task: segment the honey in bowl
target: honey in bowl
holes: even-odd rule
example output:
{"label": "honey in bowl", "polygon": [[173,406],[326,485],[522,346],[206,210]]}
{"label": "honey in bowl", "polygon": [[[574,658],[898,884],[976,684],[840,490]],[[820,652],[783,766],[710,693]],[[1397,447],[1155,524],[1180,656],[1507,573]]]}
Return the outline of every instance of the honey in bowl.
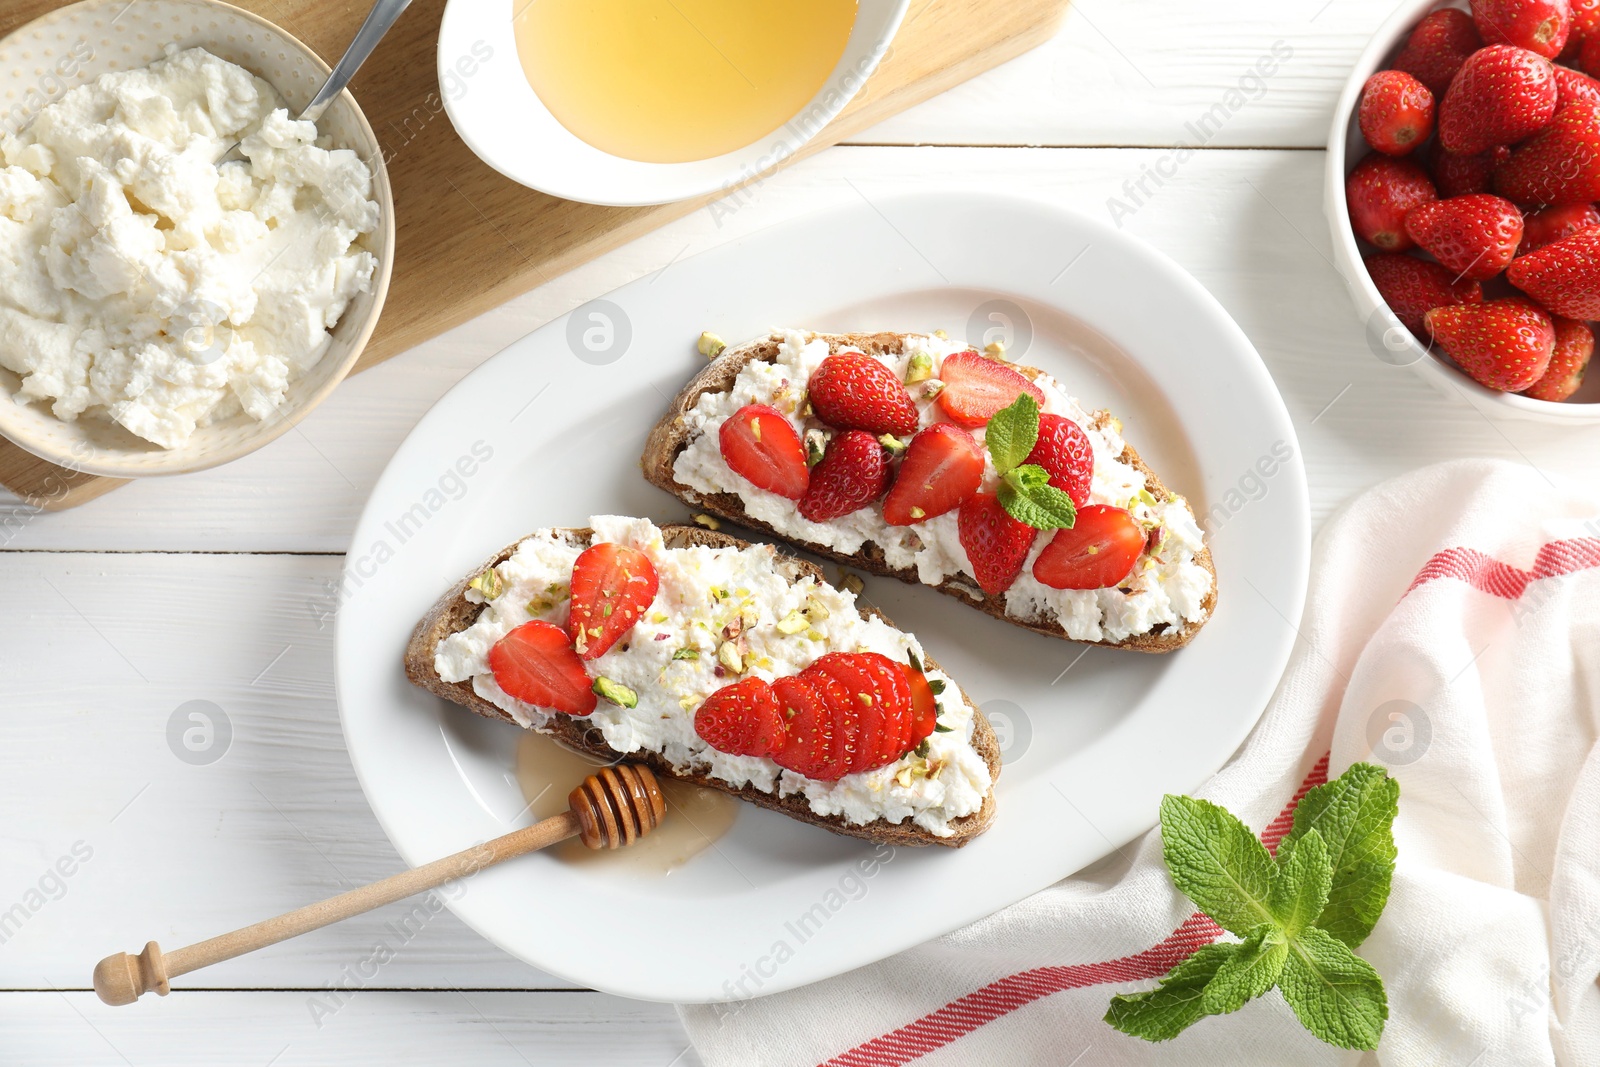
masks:
{"label": "honey in bowl", "polygon": [[740,149],[775,131],[796,116],[824,84],[843,53],[856,18],[858,0],[520,0],[513,27],[519,56],[529,83],[552,115],[577,137],[608,154],[643,162],[674,163],[706,159]]}

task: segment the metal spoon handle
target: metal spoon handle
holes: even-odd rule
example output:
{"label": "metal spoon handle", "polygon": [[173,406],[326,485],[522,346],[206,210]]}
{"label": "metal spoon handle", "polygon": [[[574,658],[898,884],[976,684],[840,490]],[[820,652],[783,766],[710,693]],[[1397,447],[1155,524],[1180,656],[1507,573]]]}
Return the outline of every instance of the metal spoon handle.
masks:
{"label": "metal spoon handle", "polygon": [[394,23],[410,4],[412,0],[377,0],[346,51],[332,71],[327,81],[299,117],[303,120],[316,121],[350,81]]}

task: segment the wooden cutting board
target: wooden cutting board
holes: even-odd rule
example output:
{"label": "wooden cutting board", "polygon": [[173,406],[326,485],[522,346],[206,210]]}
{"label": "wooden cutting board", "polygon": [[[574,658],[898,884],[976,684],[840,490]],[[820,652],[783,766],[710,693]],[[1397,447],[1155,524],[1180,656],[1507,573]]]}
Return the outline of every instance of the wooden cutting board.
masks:
{"label": "wooden cutting board", "polygon": [[[375,334],[355,370],[368,368],[713,200],[715,195],[651,208],[612,208],[560,200],[518,185],[481,163],[456,135],[440,103],[434,44],[446,0],[416,0],[356,78],[351,87],[383,145],[393,184],[398,245],[391,289]],[[913,0],[891,49],[867,84],[836,119],[792,158],[801,159],[1040,44],[1053,34],[1070,0]],[[231,0],[294,33],[331,64],[340,56],[370,7],[368,0]],[[49,510],[70,508],[105,493],[124,481],[67,471],[0,440],[0,482],[29,504]],[[61,5],[64,0],[5,0],[0,5],[0,36]]]}

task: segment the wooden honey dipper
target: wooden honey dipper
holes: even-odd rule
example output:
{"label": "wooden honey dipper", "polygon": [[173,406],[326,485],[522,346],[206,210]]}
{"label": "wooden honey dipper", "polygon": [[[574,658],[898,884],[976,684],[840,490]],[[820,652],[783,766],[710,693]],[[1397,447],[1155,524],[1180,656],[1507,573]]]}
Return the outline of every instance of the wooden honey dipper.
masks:
{"label": "wooden honey dipper", "polygon": [[130,1005],[150,989],[165,997],[171,979],[363,913],[577,835],[589,849],[626,847],[654,830],[665,816],[665,800],[653,773],[643,765],[623,764],[604,768],[590,776],[569,794],[569,810],[530,826],[457,853],[300,909],[164,954],[153,940],[137,956],[119,952],[102,960],[94,969],[92,986],[106,1005]]}

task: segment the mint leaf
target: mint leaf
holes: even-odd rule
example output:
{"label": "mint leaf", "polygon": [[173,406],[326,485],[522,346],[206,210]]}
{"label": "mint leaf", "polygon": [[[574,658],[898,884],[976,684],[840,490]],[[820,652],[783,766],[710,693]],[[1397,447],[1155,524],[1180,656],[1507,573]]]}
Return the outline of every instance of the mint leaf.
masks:
{"label": "mint leaf", "polygon": [[1205,986],[1201,1000],[1205,1014],[1226,1014],[1237,1010],[1250,1000],[1263,995],[1277,983],[1289,951],[1288,943],[1279,930],[1270,924],[1262,924],[1255,929],[1220,966],[1211,981]]}
{"label": "mint leaf", "polygon": [[1033,464],[1025,464],[1008,471],[1001,480],[997,493],[999,501],[1011,517],[1038,530],[1069,528],[1076,522],[1076,507],[1068,493],[1048,484],[1050,475],[1043,468]]}
{"label": "mint leaf", "polygon": [[1279,848],[1290,847],[1314,826],[1326,845],[1332,873],[1327,902],[1315,924],[1352,948],[1358,947],[1372,930],[1388,899],[1396,854],[1392,825],[1398,809],[1399,785],[1382,768],[1366,763],[1356,763],[1336,779],[1309,792],[1297,805],[1292,829]]}
{"label": "mint leaf", "polygon": [[985,441],[997,474],[1002,476],[1024,462],[1038,440],[1039,412],[1037,402],[1029,394],[1023,393],[1010,405],[995,414],[985,428]]}
{"label": "mint leaf", "polygon": [[1113,996],[1104,1021],[1121,1032],[1150,1041],[1168,1041],[1207,1013],[1202,1005],[1204,990],[1225,962],[1237,952],[1240,946],[1231,942],[1204,946],[1171,970],[1154,990],[1142,993]]}
{"label": "mint leaf", "polygon": [[1278,982],[1284,996],[1304,1027],[1323,1041],[1341,1048],[1375,1050],[1388,1014],[1386,995],[1379,974],[1340,940],[1316,927],[1309,927],[1292,943]]}
{"label": "mint leaf", "polygon": [[1268,904],[1285,937],[1292,939],[1298,936],[1321,915],[1328,899],[1332,874],[1327,850],[1318,830],[1310,829],[1296,841],[1280,845],[1276,860],[1278,873],[1269,896]]}
{"label": "mint leaf", "polygon": [[1267,902],[1275,873],[1271,856],[1247,826],[1226,810],[1205,800],[1167,794],[1161,803],[1160,817],[1164,857],[1175,885],[1223,928],[1243,938],[1261,924],[1274,922]]}

